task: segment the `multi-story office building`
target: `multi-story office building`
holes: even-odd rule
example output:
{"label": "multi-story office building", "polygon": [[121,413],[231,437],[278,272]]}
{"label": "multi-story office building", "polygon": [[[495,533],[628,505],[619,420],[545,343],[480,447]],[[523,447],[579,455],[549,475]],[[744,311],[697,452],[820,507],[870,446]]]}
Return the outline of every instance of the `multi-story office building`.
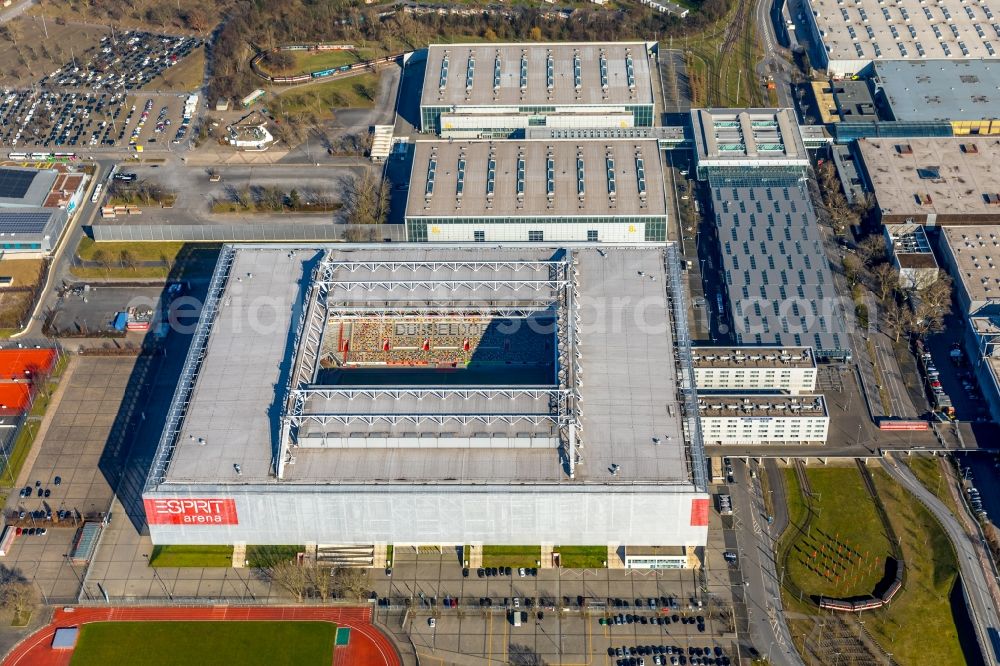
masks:
{"label": "multi-story office building", "polygon": [[786,392],[791,394],[810,393],[815,392],[817,367],[812,350],[807,347],[700,347],[694,347],[692,361],[698,393],[717,392],[746,393],[753,392]]}

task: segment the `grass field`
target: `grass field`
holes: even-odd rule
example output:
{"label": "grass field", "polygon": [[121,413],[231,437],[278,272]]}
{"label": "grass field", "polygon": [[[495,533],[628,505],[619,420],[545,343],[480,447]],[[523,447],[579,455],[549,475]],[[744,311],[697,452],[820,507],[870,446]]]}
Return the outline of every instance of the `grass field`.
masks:
{"label": "grass field", "polygon": [[904,666],[931,664],[938,666],[959,666],[966,663],[958,639],[955,623],[948,598],[957,577],[957,565],[955,553],[947,536],[932,514],[903,488],[891,480],[884,472],[876,471],[874,477],[877,489],[896,532],[900,537],[906,569],[906,584],[888,608],[866,615],[866,627],[885,651],[893,653],[893,661]]}
{"label": "grass field", "polygon": [[904,462],[913,472],[925,487],[935,494],[957,517],[959,513],[954,498],[947,485],[947,478],[941,470],[940,457],[925,455],[912,455],[901,458]]}
{"label": "grass field", "polygon": [[152,80],[143,88],[147,90],[156,90],[172,92],[187,92],[194,91],[202,85],[204,77],[205,65],[205,52],[203,47],[195,50],[188,56],[173,66],[168,68],[158,77]]}
{"label": "grass field", "polygon": [[[813,490],[813,498],[808,500],[802,496],[798,478],[793,467],[785,470],[790,524],[781,541],[780,555],[785,567],[785,575],[806,594],[839,597],[870,594],[883,575],[885,559],[891,555],[891,547],[877,514],[874,502],[866,491],[858,470],[852,467],[807,468],[807,476]],[[812,511],[808,529],[805,521]]]}
{"label": "grass field", "polygon": [[[111,264],[111,268],[72,266],[71,272],[74,276],[86,278],[162,278],[169,277],[181,278],[194,273],[209,271],[214,267],[217,256],[219,244],[209,244],[173,242],[114,242],[98,243],[85,235],[78,246],[76,256],[85,261],[95,261],[96,252],[103,251]],[[120,267],[119,262],[122,251],[128,252],[135,262],[159,262],[157,266]]]}
{"label": "grass field", "polygon": [[[755,67],[763,52],[757,44],[752,13],[753,4],[749,1],[744,3],[734,2],[727,16],[698,35],[673,39],[672,48],[688,51],[686,59],[693,106],[736,106],[747,107],[762,106],[765,100],[765,91],[755,73]],[[730,38],[728,51],[722,48],[727,40],[727,33]]]}
{"label": "grass field", "polygon": [[181,664],[197,664],[201,666],[260,665],[328,666],[332,662],[336,625],[324,622],[119,622],[83,624],[71,661],[72,666],[105,666],[113,664],[128,664],[132,666],[171,666]]}
{"label": "grass field", "polygon": [[162,545],[154,546],[152,554],[149,559],[149,565],[153,567],[169,568],[180,567],[232,567],[233,547],[225,545],[211,546]]}
{"label": "grass field", "polygon": [[[324,83],[320,83],[290,90],[277,96],[271,104],[273,111],[285,116],[293,116],[297,114],[314,114],[318,120],[333,118],[334,110],[338,108],[371,108],[374,103],[375,91],[377,91],[379,74],[370,72]],[[370,97],[361,91],[371,93]]]}
{"label": "grass field", "polygon": [[541,556],[540,546],[482,546],[483,566],[535,567]]}
{"label": "grass field", "polygon": [[305,546],[301,545],[247,545],[247,559],[251,568],[263,568],[280,562],[294,560],[299,552],[305,552]]}
{"label": "grass field", "polygon": [[554,552],[560,553],[560,563],[563,568],[604,568],[608,550],[606,546],[562,546],[554,548]]}

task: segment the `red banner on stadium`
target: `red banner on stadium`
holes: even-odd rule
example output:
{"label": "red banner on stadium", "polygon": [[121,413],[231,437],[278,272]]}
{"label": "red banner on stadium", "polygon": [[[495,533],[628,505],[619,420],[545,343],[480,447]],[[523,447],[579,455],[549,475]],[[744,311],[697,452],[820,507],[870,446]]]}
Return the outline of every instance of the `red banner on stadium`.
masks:
{"label": "red banner on stadium", "polygon": [[155,525],[238,525],[238,517],[234,499],[187,499],[144,499],[144,505],[148,524]]}
{"label": "red banner on stadium", "polygon": [[690,526],[707,526],[709,515],[709,499],[692,499],[691,508]]}

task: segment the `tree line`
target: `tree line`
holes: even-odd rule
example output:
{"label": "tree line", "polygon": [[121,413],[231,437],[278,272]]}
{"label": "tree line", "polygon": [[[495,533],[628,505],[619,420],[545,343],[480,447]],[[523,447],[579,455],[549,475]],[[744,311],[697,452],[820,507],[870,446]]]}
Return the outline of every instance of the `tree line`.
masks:
{"label": "tree line", "polygon": [[399,7],[389,13],[386,7],[368,7],[346,0],[292,0],[280,3],[267,3],[250,0],[237,0],[229,11],[212,47],[212,78],[209,89],[210,98],[230,98],[242,96],[257,85],[248,64],[256,52],[295,42],[337,41],[371,48],[379,55],[425,47],[428,43],[453,40],[456,35],[482,38],[488,41],[608,41],[628,39],[656,40],[696,33],[726,15],[732,0],[702,0],[698,9],[683,19],[639,5],[630,5],[627,11],[598,8],[578,8],[557,19],[552,10],[545,11],[531,7],[504,7],[461,14],[416,13]]}

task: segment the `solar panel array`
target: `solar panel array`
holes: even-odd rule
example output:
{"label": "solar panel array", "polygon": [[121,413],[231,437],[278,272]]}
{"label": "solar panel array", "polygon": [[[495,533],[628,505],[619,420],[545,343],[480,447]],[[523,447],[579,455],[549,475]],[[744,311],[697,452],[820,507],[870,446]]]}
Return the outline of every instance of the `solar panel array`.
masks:
{"label": "solar panel array", "polygon": [[30,186],[36,175],[35,171],[26,171],[11,169],[4,169],[0,168],[0,197],[5,198],[23,198]]}
{"label": "solar panel array", "polygon": [[7,234],[41,234],[44,230],[52,214],[52,211],[44,212],[0,212],[0,233]]}

